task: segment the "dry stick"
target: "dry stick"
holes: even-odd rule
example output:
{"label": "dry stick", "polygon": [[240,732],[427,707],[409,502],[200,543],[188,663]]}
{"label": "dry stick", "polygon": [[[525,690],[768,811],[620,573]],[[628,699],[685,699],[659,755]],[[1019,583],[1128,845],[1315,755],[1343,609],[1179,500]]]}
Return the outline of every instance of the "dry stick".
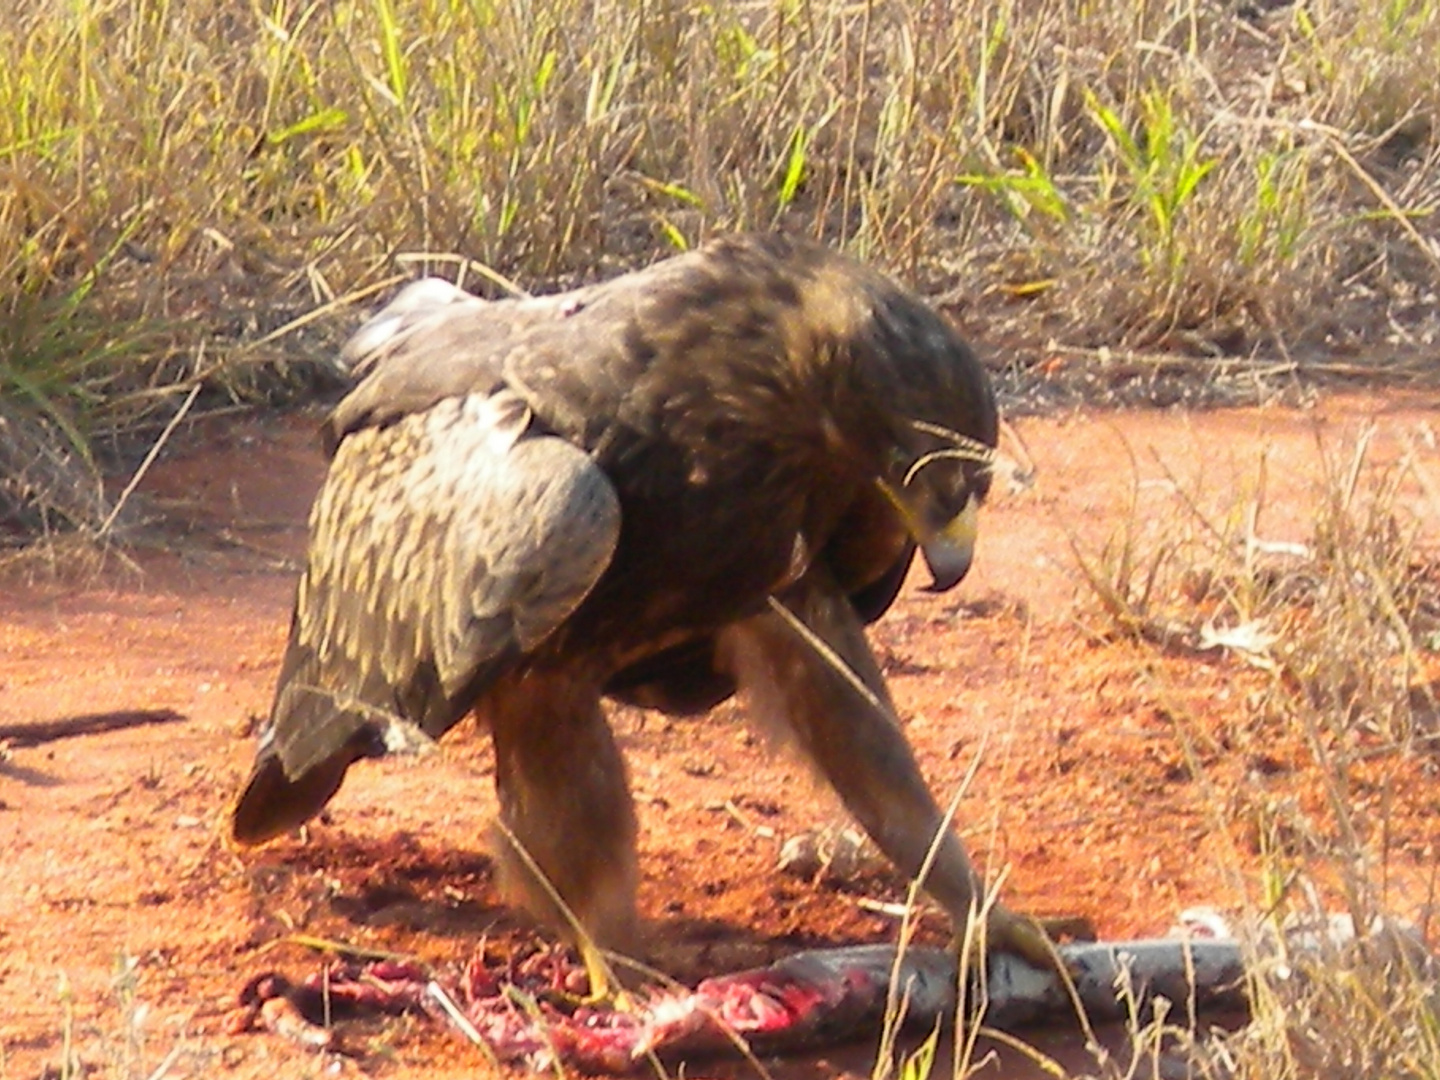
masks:
{"label": "dry stick", "polygon": [[162,1080],[168,1073],[170,1069],[178,1059],[185,1046],[184,1041],[179,1041],[174,1045],[166,1056],[156,1068],[149,1075],[147,1080]]}
{"label": "dry stick", "polygon": [[527,848],[504,819],[496,817],[495,825],[545,892],[575,936],[583,955],[587,951],[602,962],[604,975],[612,981],[616,975],[610,965],[612,954],[607,950],[602,950],[594,940]]}
{"label": "dry stick", "polygon": [[255,952],[258,956],[284,945],[294,945],[314,951],[361,960],[375,960],[420,964],[419,960],[412,954],[383,950],[356,945],[344,941],[303,934],[290,934],[266,943]]}
{"label": "dry stick", "polygon": [[1410,220],[1410,216],[1358,161],[1344,144],[1341,134],[1337,129],[1306,119],[1300,121],[1298,126],[1301,130],[1318,132],[1326,137],[1333,150],[1384,207],[1424,256],[1436,269],[1440,271],[1440,257],[1434,248],[1419,232]]}
{"label": "dry stick", "polygon": [[1001,416],[999,424],[999,430],[1001,438],[1012,444],[1018,453],[1005,453],[998,448],[995,452],[996,459],[1002,461],[1008,457],[1012,465],[1011,482],[1023,490],[1033,486],[1038,475],[1038,466],[1026,442],[1015,426]]}
{"label": "dry stick", "polygon": [[[645,966],[622,955],[599,948],[525,846],[507,823],[499,817],[494,823],[547,894],[582,945],[602,962],[607,979],[616,980],[612,963],[619,962],[630,968],[647,973],[651,971]],[[715,1017],[720,1030],[755,1069],[762,1080],[774,1079],[741,1035]],[[543,1038],[550,1042],[548,1030],[542,1014],[532,1013],[531,1017]],[[554,1052],[553,1043],[551,1047],[558,1075],[564,1080],[560,1055]],[[658,1059],[651,1053],[649,1058],[658,1068]]]}
{"label": "dry stick", "polygon": [[[1091,347],[1051,342],[1046,350],[1052,353],[1096,361],[1106,368],[1122,373],[1152,373],[1164,369],[1174,370],[1182,374],[1212,374],[1217,362],[1253,378],[1290,373],[1292,364],[1236,357],[1194,357],[1175,353],[1113,348],[1107,346]],[[1330,370],[1323,365],[1320,370]],[[1307,371],[1313,366],[1307,363]]]}
{"label": "dry stick", "polygon": [[[907,941],[914,935],[913,916],[919,891],[930,872],[963,796],[968,789],[983,757],[987,734],[958,791],[950,802],[940,829],[932,840],[919,872],[911,886],[899,935],[899,945],[888,992],[886,1016],[887,1029],[882,1031],[882,1049],[888,1040],[892,1045],[898,1023],[890,1027],[891,1016],[903,1023],[904,1010],[899,983],[900,967]],[[878,713],[898,725],[895,715],[840,655],[797,615],[774,596],[769,596],[768,604],[798,635]],[[998,901],[998,885],[984,897],[966,926],[960,953],[960,968],[967,971],[973,962],[976,933],[983,935],[990,911]],[[1093,1040],[1093,1032],[1077,990],[1058,951],[1047,941],[1057,974],[1088,1037]],[[982,973],[985,941],[981,936],[979,954]],[[962,1008],[965,994],[964,979],[959,982]]]}
{"label": "dry stick", "polygon": [[980,1030],[989,1040],[1000,1043],[1021,1054],[1046,1073],[1062,1080],[1071,1076],[1071,1072],[1054,1059],[1023,1039],[1001,1029],[990,1027],[984,1027]]}
{"label": "dry stick", "polygon": [[668,977],[636,960],[608,950],[602,950],[589,935],[577,917],[513,830],[502,818],[496,818],[495,825],[545,891],[577,938],[577,942],[582,943],[607,964],[605,974],[613,980],[615,972],[609,967],[609,963],[619,963],[627,968],[669,983],[672,987],[685,989]]}
{"label": "dry stick", "polygon": [[[985,755],[990,733],[982,732],[980,745],[946,809],[944,820],[931,841],[919,871],[909,886],[897,940],[896,956],[891,969],[886,1008],[876,1063],[890,1058],[900,1031],[906,1021],[908,1009],[907,1001],[902,1000],[901,970],[905,952],[913,938],[918,920],[920,893],[933,868],[941,847],[958,812],[959,804],[971,786]],[[977,912],[972,904],[972,918],[967,922],[957,960],[959,971],[968,971],[973,961],[973,942],[977,932],[983,934],[982,921],[987,915],[992,899],[987,897]],[[957,977],[957,1013],[962,1006],[966,989],[963,977]],[[980,952],[982,969],[984,952],[982,939]],[[903,992],[908,1000],[908,985]]]}
{"label": "dry stick", "polygon": [[365,287],[352,291],[344,296],[317,307],[293,319],[258,339],[245,345],[241,352],[249,351],[273,342],[325,317],[336,310],[350,306],[407,279],[404,275],[397,274]]}
{"label": "dry stick", "polygon": [[847,682],[872,708],[898,726],[899,719],[860,678],[842,657],[797,615],[773,595],[766,598],[768,604],[835,672],[843,677]]}
{"label": "dry stick", "polygon": [[97,533],[97,539],[104,539],[110,531],[119,514],[174,430],[188,413],[204,384],[198,379],[177,412],[167,424],[134,473]]}
{"label": "dry stick", "polygon": [[[1069,969],[1047,934],[1046,941],[1055,971],[1088,1043],[1095,1043],[1096,1037],[1087,1012]],[[961,1074],[960,1064],[970,1065],[979,1037],[994,1032],[990,1025],[982,1023],[974,1024],[963,1040],[955,1039],[952,1072],[957,1076]],[[1034,625],[1033,620],[1026,618],[1017,669],[1022,672],[1027,668],[1032,649]],[[983,911],[987,918],[990,909],[998,903],[999,891],[1010,869],[1007,865],[983,899]],[[964,1008],[968,988],[963,981],[957,983],[956,1025],[958,1030],[961,1013]],[[1018,726],[1022,700],[1018,695],[1011,701],[1011,715],[1008,727],[1012,734]],[[985,955],[982,942],[982,965],[981,1004],[988,1008],[988,976],[984,965]],[[977,770],[988,740],[988,730],[971,770]],[[992,841],[999,828],[999,816],[991,816]],[[965,948],[970,948],[971,929],[967,927]]]}
{"label": "dry stick", "polygon": [[1440,485],[1419,459],[1419,451],[1415,444],[1415,437],[1411,434],[1406,432],[1404,439],[1407,449],[1407,455],[1410,461],[1410,470],[1427,499],[1433,512],[1440,513]]}
{"label": "dry stick", "polygon": [[551,1036],[550,1024],[541,1009],[535,996],[514,985],[507,985],[502,992],[508,1005],[521,1011],[529,1020],[533,1028],[544,1042],[550,1054],[552,1070],[558,1080],[568,1080],[565,1073],[565,1063]]}
{"label": "dry stick", "polygon": [[152,724],[174,723],[188,719],[184,714],[168,709],[152,710],[125,710],[88,714],[32,723],[0,723],[0,741],[14,747],[31,747],[65,738],[102,733]]}
{"label": "dry stick", "polygon": [[436,262],[449,262],[458,266],[457,287],[463,288],[464,273],[472,271],[511,294],[515,298],[525,299],[532,298],[533,294],[525,289],[512,279],[490,266],[477,260],[461,255],[449,253],[415,252],[401,252],[394,256],[395,261],[402,265]]}
{"label": "dry stick", "polygon": [[431,979],[426,985],[426,994],[440,1006],[452,1023],[470,1043],[480,1048],[490,1065],[498,1068],[500,1063],[494,1052],[475,1026],[454,1001],[452,997],[438,981]]}
{"label": "dry stick", "polygon": [[[905,1003],[901,1000],[900,969],[905,949],[914,932],[914,917],[919,891],[930,872],[963,796],[968,789],[983,756],[983,741],[980,753],[976,755],[964,780],[948,805],[944,821],[929,845],[919,872],[909,889],[898,937],[896,956],[892,969],[877,1064],[893,1046],[905,1014]],[[771,609],[881,716],[898,726],[899,722],[894,713],[833,648],[794,612],[772,595],[766,599]],[[967,924],[960,962],[965,967],[977,921],[972,918]],[[982,916],[988,913],[988,907],[979,912]]]}
{"label": "dry stick", "polygon": [[[930,872],[963,795],[968,788],[983,754],[977,754],[966,777],[947,809],[945,820],[930,844],[920,870],[909,889],[898,936],[898,945],[890,979],[877,1063],[886,1058],[904,1021],[907,1003],[901,998],[907,996],[900,986],[900,970],[905,949],[914,932],[914,918],[919,890]],[[840,655],[802,619],[773,595],[766,599],[771,609],[881,716],[898,726],[898,718]],[[961,960],[963,966],[975,928],[973,918],[967,926]]]}

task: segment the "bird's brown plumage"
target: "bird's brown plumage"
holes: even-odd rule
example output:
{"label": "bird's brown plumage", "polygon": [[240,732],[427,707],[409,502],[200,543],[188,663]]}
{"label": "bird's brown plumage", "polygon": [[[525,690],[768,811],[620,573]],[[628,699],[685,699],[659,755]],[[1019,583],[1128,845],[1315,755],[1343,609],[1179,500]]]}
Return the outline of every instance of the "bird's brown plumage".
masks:
{"label": "bird's brown plumage", "polygon": [[600,707],[605,694],[674,712],[702,711],[742,687],[758,708],[788,726],[884,851],[914,875],[936,835],[944,835],[927,887],[962,921],[976,895],[971,866],[922,781],[864,637],[863,624],[888,608],[919,544],[944,588],[968,565],[954,538],[990,485],[986,455],[997,439],[997,414],[983,369],[941,318],[891,281],[823,247],[772,237],[733,237],[609,282],[553,297],[486,303],[435,281],[413,286],[358,333],[345,352],[362,379],[325,425],[333,462],[311,518],[311,543],[270,722],[232,822],[239,840],[257,842],[295,826],[322,808],[354,759],[441,735],[472,708],[495,740],[504,851],[513,888],[543,915],[560,918],[538,872],[601,944],[624,943],[633,915],[635,825],[622,762]]}

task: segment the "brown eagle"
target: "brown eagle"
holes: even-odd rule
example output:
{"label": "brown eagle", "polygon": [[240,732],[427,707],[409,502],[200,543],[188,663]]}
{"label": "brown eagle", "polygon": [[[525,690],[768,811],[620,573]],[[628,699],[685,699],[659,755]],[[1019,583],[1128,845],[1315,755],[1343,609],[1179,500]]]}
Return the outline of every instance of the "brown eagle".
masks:
{"label": "brown eagle", "polygon": [[[822,246],[771,236],[735,236],[596,286],[543,298],[485,302],[436,279],[412,284],[353,337],[343,354],[362,378],[323,429],[332,464],[310,517],[310,543],[271,716],[232,822],[236,839],[254,844],[299,826],[332,798],[352,761],[438,738],[472,710],[495,741],[502,879],[525,905],[563,930],[562,901],[591,942],[621,948],[631,939],[636,881],[635,820],[623,761],[601,706],[606,695],[674,713],[702,712],[741,688],[755,709],[785,725],[887,856],[912,877],[937,846],[925,886],[963,929],[978,902],[976,874],[919,773],[862,629],[892,603],[918,546],[939,590],[953,587],[969,569],[976,511],[988,491],[998,412],[983,368],[937,313],[888,279]],[[1047,945],[1032,922],[995,906],[988,918],[989,944],[1041,958]]]}

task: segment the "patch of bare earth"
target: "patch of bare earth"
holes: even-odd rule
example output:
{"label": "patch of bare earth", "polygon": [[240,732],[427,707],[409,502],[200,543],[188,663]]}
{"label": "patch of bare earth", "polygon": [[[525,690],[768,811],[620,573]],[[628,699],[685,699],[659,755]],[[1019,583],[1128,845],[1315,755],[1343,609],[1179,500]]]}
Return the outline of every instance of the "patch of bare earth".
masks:
{"label": "patch of bare earth", "polygon": [[[142,573],[82,587],[10,580],[0,592],[0,723],[15,724],[119,708],[175,708],[186,720],[11,748],[0,772],[0,1076],[34,1078],[59,1063],[67,1033],[82,1064],[113,1076],[150,1076],[169,1054],[166,1076],[370,1073],[435,1078],[488,1072],[480,1054],[430,1022],[402,1017],[347,1029],[348,1056],[319,1056],[272,1036],[226,1032],[238,988],[263,969],[314,970],[314,958],[284,938],[301,933],[456,965],[485,938],[502,950],[532,939],[532,930],[499,902],[482,838],[494,809],[490,748],[464,725],[429,759],[362,764],[309,835],[254,852],[231,851],[224,838],[227,808],[251,761],[253,719],[265,711],[281,651],[307,507],[323,469],[309,417],[278,421],[214,420],[169,452],[146,480],[145,495],[176,524],[163,543],[139,551]],[[1108,939],[1161,933],[1180,907],[1259,899],[1257,806],[1283,799],[1323,816],[1324,794],[1299,732],[1254,729],[1243,705],[1267,676],[1228,656],[1180,656],[1091,634],[1078,593],[1068,537],[1097,548],[1125,515],[1138,476],[1140,529],[1161,528],[1177,483],[1225,506],[1254,476],[1260,448],[1268,448],[1268,540],[1307,540],[1323,445],[1338,446],[1372,421],[1378,458],[1417,452],[1434,468],[1432,401],[1410,398],[1335,398],[1310,409],[1088,414],[1025,420],[1018,426],[1040,470],[1033,489],[998,495],[985,520],[979,563],[959,591],[937,598],[911,587],[873,633],[909,734],[938,793],[948,798],[981,759],[958,810],[965,836],[992,876],[1005,868],[1004,897],[1022,910],[1089,915]],[[897,926],[859,901],[904,899],[903,882],[874,873],[838,888],[785,878],[773,868],[781,839],[838,813],[804,768],[747,731],[738,704],[700,720],[672,720],[622,708],[613,714],[641,817],[642,910],[649,923],[649,962],[682,980],[756,964],[803,947],[893,939]],[[1425,901],[1440,826],[1432,757],[1378,756],[1348,796],[1366,806],[1386,800],[1383,857],[1392,910],[1413,916]],[[773,1066],[780,1076],[869,1075],[874,1041]],[[1036,1035],[1046,1052],[1082,1056],[1068,1031]],[[748,1075],[745,1063],[704,1063],[688,1075]],[[988,1076],[1034,1074],[1009,1054]],[[941,941],[946,928],[934,918],[923,935]]]}

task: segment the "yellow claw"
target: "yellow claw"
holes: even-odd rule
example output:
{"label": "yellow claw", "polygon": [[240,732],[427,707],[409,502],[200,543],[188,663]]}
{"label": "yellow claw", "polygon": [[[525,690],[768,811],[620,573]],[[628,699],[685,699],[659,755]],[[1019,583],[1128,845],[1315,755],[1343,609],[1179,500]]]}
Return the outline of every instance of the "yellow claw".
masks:
{"label": "yellow claw", "polygon": [[989,909],[985,931],[984,947],[987,953],[1003,953],[1016,956],[1038,969],[1064,970],[1065,963],[1054,942],[1061,938],[1093,942],[1096,938],[1094,924],[1084,916],[1068,916],[1037,918],[1015,912],[998,904]]}
{"label": "yellow claw", "polygon": [[634,1007],[631,997],[619,983],[601,949],[588,940],[583,940],[577,946],[588,980],[588,991],[582,995],[556,991],[556,998],[563,999],[564,1004],[571,1007],[605,1008],[621,1012],[633,1011]]}

